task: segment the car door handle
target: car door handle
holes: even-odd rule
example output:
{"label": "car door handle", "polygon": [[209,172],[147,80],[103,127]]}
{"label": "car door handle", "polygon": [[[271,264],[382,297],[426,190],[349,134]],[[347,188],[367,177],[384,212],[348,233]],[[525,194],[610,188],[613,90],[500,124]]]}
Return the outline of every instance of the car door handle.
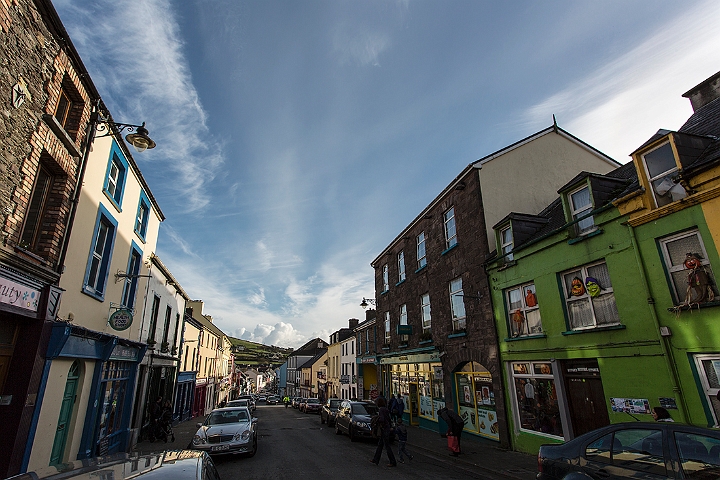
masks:
{"label": "car door handle", "polygon": [[604,469],[600,469],[596,472],[599,477],[606,478],[608,478],[612,475]]}

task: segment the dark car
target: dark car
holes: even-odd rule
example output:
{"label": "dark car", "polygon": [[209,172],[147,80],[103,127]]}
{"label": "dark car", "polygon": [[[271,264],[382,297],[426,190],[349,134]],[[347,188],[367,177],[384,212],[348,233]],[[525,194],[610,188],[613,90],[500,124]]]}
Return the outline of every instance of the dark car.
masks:
{"label": "dark car", "polygon": [[351,440],[355,441],[360,438],[371,438],[372,434],[370,426],[371,418],[373,415],[377,414],[379,410],[376,404],[369,402],[343,400],[338,408],[335,423],[335,431],[338,435],[344,432],[348,434]]}
{"label": "dark car", "polygon": [[319,413],[321,409],[322,404],[318,398],[308,398],[304,405],[303,412],[306,413]]}
{"label": "dark car", "polygon": [[100,478],[112,478],[116,480],[132,479],[136,480],[221,480],[212,460],[207,453],[198,451],[184,450],[174,450],[150,455],[124,454],[117,454],[109,456],[75,461],[42,468],[35,471],[14,476],[9,478],[16,480],[96,480]]}
{"label": "dark car", "polygon": [[320,416],[321,424],[327,423],[328,426],[333,426],[335,422],[335,418],[337,413],[338,408],[342,400],[335,398],[331,398],[326,401],[323,405],[320,411]]}
{"label": "dark car", "polygon": [[300,401],[303,399],[300,397],[293,397],[292,400],[292,407],[297,409],[299,407]]}
{"label": "dark car", "polygon": [[270,396],[268,396],[266,402],[267,405],[276,405],[278,404],[280,400],[278,396],[272,395]]}
{"label": "dark car", "polygon": [[720,430],[668,422],[634,422],[609,425],[585,434],[563,444],[541,446],[538,455],[538,480],[620,479],[625,478],[660,479],[720,479]]}

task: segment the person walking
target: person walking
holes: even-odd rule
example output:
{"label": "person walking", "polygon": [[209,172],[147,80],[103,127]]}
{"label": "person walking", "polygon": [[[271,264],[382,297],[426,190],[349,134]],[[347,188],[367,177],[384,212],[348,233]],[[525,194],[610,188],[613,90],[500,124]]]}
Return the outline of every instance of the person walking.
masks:
{"label": "person walking", "polygon": [[450,447],[452,441],[454,442],[456,438],[456,443],[452,449],[451,455],[457,456],[461,453],[460,444],[460,439],[464,426],[464,420],[455,412],[445,407],[438,410],[438,415],[445,421],[448,426],[448,430],[445,436],[454,437],[447,442]]}
{"label": "person walking", "polygon": [[379,397],[376,402],[379,409],[377,422],[380,429],[380,435],[374,457],[369,461],[377,465],[379,464],[382,454],[383,446],[385,449],[389,460],[388,467],[396,467],[397,463],[390,444],[390,437],[393,431],[390,415],[385,398]]}
{"label": "person walking", "polygon": [[395,432],[398,438],[399,446],[399,450],[398,455],[401,463],[405,463],[403,456],[404,454],[409,460],[413,460],[414,456],[408,453],[406,449],[406,445],[408,434],[406,426],[404,425],[402,417],[398,417]]}
{"label": "person walking", "polygon": [[388,403],[388,408],[392,422],[395,423],[397,419],[397,400],[394,394],[390,394],[390,399]]}
{"label": "person walking", "polygon": [[669,413],[668,410],[663,407],[654,407],[651,409],[651,413],[655,421],[662,422],[674,422]]}
{"label": "person walking", "polygon": [[402,419],[404,412],[405,406],[403,398],[399,393],[397,396],[396,406],[397,410],[397,418]]}

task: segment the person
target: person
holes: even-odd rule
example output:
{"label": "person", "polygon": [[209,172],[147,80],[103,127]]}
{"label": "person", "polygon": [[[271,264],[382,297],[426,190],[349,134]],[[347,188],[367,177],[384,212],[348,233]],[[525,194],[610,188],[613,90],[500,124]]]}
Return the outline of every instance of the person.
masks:
{"label": "person", "polygon": [[655,421],[662,422],[674,422],[669,413],[664,407],[654,407],[651,409],[651,413]]}
{"label": "person", "polygon": [[399,419],[402,419],[405,408],[405,406],[403,398],[399,393],[397,396],[397,403],[396,401],[398,411],[397,415]]}
{"label": "person", "polygon": [[395,423],[397,419],[397,412],[398,414],[397,405],[397,399],[396,399],[394,394],[390,394],[390,399],[388,404],[388,408],[390,412],[391,420],[392,418],[393,423]]}
{"label": "person", "polygon": [[377,421],[381,431],[374,457],[370,461],[376,465],[379,464],[382,454],[383,446],[385,449],[389,460],[388,467],[396,467],[397,463],[390,444],[390,437],[393,430],[389,411],[387,407],[387,403],[384,398],[379,397],[376,402],[379,409]]}
{"label": "person", "polygon": [[399,458],[401,463],[404,463],[403,454],[408,457],[409,461],[413,459],[413,455],[409,454],[406,449],[406,445],[408,434],[406,426],[403,423],[402,417],[398,417],[395,432],[398,438],[399,446]]}
{"label": "person", "polygon": [[157,434],[160,421],[162,414],[163,396],[158,396],[155,401],[151,407],[150,418],[150,430],[149,439],[152,443],[155,439]]}
{"label": "person", "polygon": [[287,409],[290,402],[289,396],[286,395],[283,400],[285,405],[286,410]]}
{"label": "person", "polygon": [[450,452],[452,456],[457,456],[461,453],[460,446],[460,440],[464,425],[464,420],[455,412],[445,407],[438,410],[438,415],[445,421],[448,426],[448,430],[445,436],[452,436],[457,438],[457,451]]}

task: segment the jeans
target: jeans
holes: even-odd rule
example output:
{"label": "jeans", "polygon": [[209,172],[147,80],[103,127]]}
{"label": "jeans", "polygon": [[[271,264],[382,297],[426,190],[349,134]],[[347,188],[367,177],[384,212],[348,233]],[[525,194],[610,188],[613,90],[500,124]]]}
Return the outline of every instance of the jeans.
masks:
{"label": "jeans", "polygon": [[409,454],[406,449],[406,441],[399,440],[399,457],[402,462],[403,457],[403,453],[409,460],[413,457]]}
{"label": "jeans", "polygon": [[389,461],[393,466],[397,464],[395,457],[391,448],[390,441],[390,429],[383,429],[382,434],[378,441],[378,444],[376,449],[375,454],[372,460],[375,464],[379,464],[382,452],[384,446],[389,460]]}

